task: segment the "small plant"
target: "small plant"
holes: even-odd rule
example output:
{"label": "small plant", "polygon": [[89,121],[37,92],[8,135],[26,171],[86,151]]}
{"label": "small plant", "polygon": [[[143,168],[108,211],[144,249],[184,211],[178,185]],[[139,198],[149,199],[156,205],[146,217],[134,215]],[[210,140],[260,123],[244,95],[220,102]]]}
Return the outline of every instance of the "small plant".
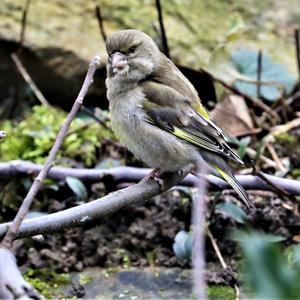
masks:
{"label": "small plant", "polygon": [[244,256],[243,265],[243,275],[246,287],[249,288],[249,292],[255,296],[255,299],[299,299],[300,291],[300,254],[299,256],[300,250],[299,246],[293,247],[286,254],[278,244],[284,238],[277,236],[269,235],[252,231],[253,232],[240,232],[235,235],[235,239],[239,242]]}
{"label": "small plant", "polygon": [[[27,112],[21,122],[17,123],[13,121],[4,121],[1,126],[7,133],[7,138],[4,142],[0,144],[0,161],[6,161],[19,159],[26,160],[30,160],[37,163],[44,163],[54,142],[61,125],[66,117],[66,113],[59,109],[42,106],[34,106],[31,111]],[[113,138],[112,133],[94,121],[92,121],[76,118],[71,125],[69,132],[66,137],[57,158],[58,163],[63,163],[64,158],[78,160],[86,166],[90,166],[96,162],[97,156],[97,150],[101,145],[101,141],[105,138]]]}

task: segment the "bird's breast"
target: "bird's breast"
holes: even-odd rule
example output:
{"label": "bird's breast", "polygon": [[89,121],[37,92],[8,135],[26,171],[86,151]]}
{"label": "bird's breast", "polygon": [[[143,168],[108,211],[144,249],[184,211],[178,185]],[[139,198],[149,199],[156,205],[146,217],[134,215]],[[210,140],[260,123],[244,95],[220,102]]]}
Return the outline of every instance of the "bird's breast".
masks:
{"label": "bird's breast", "polygon": [[171,134],[157,127],[152,125],[147,122],[147,117],[143,109],[142,104],[145,99],[145,96],[141,89],[136,88],[119,95],[116,97],[109,99],[110,103],[111,119],[112,128],[119,141],[139,159],[146,163],[149,167],[158,167],[164,170],[172,171],[180,169],[183,166],[187,164],[194,155],[191,155],[191,149],[187,147],[187,145]]}
{"label": "bird's breast", "polygon": [[141,134],[142,127],[142,123],[145,119],[145,114],[142,109],[142,103],[144,100],[144,95],[141,89],[137,88],[121,93],[108,101],[110,101],[111,120],[112,128],[120,142],[130,150],[135,146],[136,142],[136,137]]}

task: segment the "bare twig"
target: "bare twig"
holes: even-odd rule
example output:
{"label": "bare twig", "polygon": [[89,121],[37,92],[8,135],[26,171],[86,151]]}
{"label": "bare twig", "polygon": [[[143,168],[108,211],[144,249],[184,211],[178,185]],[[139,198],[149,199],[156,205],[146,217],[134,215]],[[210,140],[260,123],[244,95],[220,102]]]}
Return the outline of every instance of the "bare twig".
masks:
{"label": "bare twig", "polygon": [[[49,233],[76,226],[82,225],[100,218],[108,214],[113,213],[126,206],[134,205],[148,200],[162,192],[158,183],[151,180],[145,181],[145,180],[135,185],[110,194],[102,198],[59,212],[40,217],[24,220],[15,238],[19,238],[23,237]],[[244,188],[256,189],[261,190],[274,191],[271,185],[262,180],[261,178],[249,175],[237,176],[237,178]],[[300,195],[300,185],[299,181],[280,178],[265,174],[263,175],[274,184],[279,185],[287,191],[295,195]],[[164,186],[166,190],[180,182],[183,177],[192,169],[184,170],[182,176],[174,175],[164,180]],[[228,188],[228,184],[218,178],[211,176],[207,176],[208,182],[213,182],[220,189]],[[0,224],[0,237],[3,237],[11,223]],[[195,187],[198,179],[189,174],[186,182]],[[150,169],[144,169],[139,173],[139,178],[143,178],[149,173]],[[122,169],[122,177],[127,175],[128,171],[135,168]]]}
{"label": "bare twig", "polygon": [[273,188],[276,193],[280,196],[284,198],[287,197],[288,199],[294,196],[290,194],[290,193],[280,186],[279,186],[275,183],[270,180],[266,175],[259,171],[254,167],[253,170],[253,174],[254,174],[259,177]]}
{"label": "bare twig", "polygon": [[279,170],[284,171],[288,170],[283,166],[283,165],[276,151],[271,143],[268,143],[266,146],[273,159],[276,163]]}
{"label": "bare twig", "polygon": [[215,77],[210,73],[203,69],[202,70],[203,72],[214,81],[218,82],[226,88],[236,94],[243,97],[247,102],[252,104],[252,105],[257,107],[268,114],[272,117],[279,119],[279,118],[278,114],[274,111],[273,111],[264,103],[259,99],[255,98],[253,98],[244,93],[238,89],[222,80],[222,79]]}
{"label": "bare twig", "polygon": [[300,90],[297,92],[287,99],[286,98],[286,102],[285,102],[287,106],[289,106],[295,102],[296,101],[300,99]]}
{"label": "bare twig", "polygon": [[[178,183],[192,170],[193,166],[188,166],[182,170],[181,174],[178,173],[163,175],[162,179],[164,184],[162,189],[158,182],[150,178],[142,180],[133,186],[111,193],[99,199],[59,212],[40,217],[24,220],[15,238],[19,238],[23,237],[60,231],[60,230],[76,226],[81,226],[86,223],[100,218],[106,215],[114,213],[124,207],[142,203],[169,189]],[[0,224],[0,238],[4,235],[8,227],[11,223]]]}
{"label": "bare twig", "polygon": [[101,119],[92,111],[88,108],[83,105],[82,104],[81,110],[91,117],[106,129],[110,131],[112,131],[112,129]]}
{"label": "bare twig", "polygon": [[90,85],[92,83],[94,74],[96,70],[100,63],[100,57],[96,55],[90,64],[88,71],[81,89],[77,98],[65,122],[61,127],[54,144],[50,152],[46,162],[36,178],[22,203],[14,220],[10,226],[1,244],[5,247],[10,247],[14,238],[17,233],[22,222],[27,214],[33,200],[40,188],[44,179],[45,179],[54,162],[57,153],[69,128],[70,125],[81,105]]}
{"label": "bare twig", "polygon": [[107,37],[107,36],[104,29],[103,20],[100,7],[98,4],[95,9],[96,15],[98,22],[100,30],[101,36],[105,44]]}
{"label": "bare twig", "polygon": [[[220,263],[223,269],[225,270],[227,269],[227,265],[223,257],[216,241],[213,236],[211,231],[210,230],[208,226],[206,228],[206,232],[210,240],[215,252]],[[238,284],[234,284],[234,286],[236,293],[236,300],[240,299],[240,291],[238,286],[236,285]]]}
{"label": "bare twig", "polygon": [[195,185],[196,189],[196,193],[194,193],[193,198],[192,220],[193,228],[193,268],[194,290],[197,299],[207,299],[206,290],[206,286],[204,277],[205,263],[205,237],[204,233],[205,217],[205,212],[206,208],[205,199],[207,188],[207,181],[206,179],[207,169],[204,163],[200,161],[198,168],[201,172],[199,175]]}
{"label": "bare twig", "polygon": [[14,53],[12,53],[11,56],[12,60],[13,60],[18,70],[22,76],[23,78],[30,87],[33,92],[37,98],[43,105],[50,106],[49,102],[48,102],[39,89],[35,84],[28,72],[26,70],[22,63],[19,59],[17,55]]}
{"label": "bare twig", "polygon": [[289,131],[297,127],[300,127],[300,117],[298,117],[285,124],[276,126],[271,129],[271,133],[267,136],[267,139],[274,137],[275,137],[281,134]]}
{"label": "bare twig", "polygon": [[266,145],[275,141],[276,136],[289,131],[292,129],[300,126],[300,117],[298,117],[289,122],[285,124],[276,126],[272,128],[271,129],[269,134],[264,137],[262,141],[262,145],[260,149],[260,154],[259,159],[261,159],[266,147]]}
{"label": "bare twig", "polygon": [[162,40],[163,52],[169,59],[170,57],[168,43],[165,31],[163,20],[162,10],[160,0],[156,0],[156,7],[158,15],[159,24],[160,26],[161,36]]}
{"label": "bare twig", "polygon": [[256,95],[258,99],[260,98],[261,94],[261,83],[262,67],[262,50],[259,50],[258,54],[257,65],[257,91]]}
{"label": "bare twig", "polygon": [[26,0],[25,6],[23,11],[21,23],[21,28],[19,42],[19,47],[18,52],[20,52],[22,50],[25,38],[25,33],[27,22],[27,16],[30,4],[30,0]]}
{"label": "bare twig", "polygon": [[35,300],[44,299],[39,294],[29,283],[25,281],[20,272],[16,263],[16,260],[13,254],[7,249],[0,247],[0,298],[3,299],[37,299]]}
{"label": "bare twig", "polygon": [[[95,169],[55,167],[55,166],[50,169],[46,177],[56,180],[65,180],[67,176],[72,176],[84,181],[97,182],[106,176],[111,178],[117,182],[137,182],[147,175],[152,170],[132,167],[119,167],[108,169]],[[40,172],[43,166],[41,165],[26,161],[12,161],[8,162],[4,162],[0,163],[0,178],[8,178],[18,175],[23,175],[32,176]],[[267,191],[274,191],[271,187],[259,178],[251,175],[236,175],[237,179],[245,189],[249,189]],[[296,195],[300,195],[300,182],[297,180],[288,179],[265,174],[271,181],[280,186],[290,193]],[[208,175],[207,179],[210,185],[208,190],[215,191],[231,188],[226,182],[219,178],[212,175]],[[197,178],[192,175],[188,175],[181,183],[182,185],[191,186],[195,186]]]}
{"label": "bare twig", "polygon": [[[261,154],[259,155],[259,159],[267,165],[267,166],[272,167],[276,169],[277,167],[277,166],[276,162],[275,162],[269,158]],[[246,153],[248,154],[251,159],[256,159],[258,154],[257,151],[249,147],[246,148]]]}

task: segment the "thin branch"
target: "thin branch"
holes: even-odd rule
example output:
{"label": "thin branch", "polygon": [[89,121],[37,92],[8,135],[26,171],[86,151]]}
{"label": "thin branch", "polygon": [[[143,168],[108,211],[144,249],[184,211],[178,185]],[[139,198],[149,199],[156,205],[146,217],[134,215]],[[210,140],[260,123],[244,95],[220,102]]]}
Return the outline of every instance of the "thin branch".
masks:
{"label": "thin branch", "polygon": [[[214,250],[221,265],[224,270],[227,270],[227,265],[224,259],[216,241],[213,236],[211,231],[210,230],[208,226],[206,228],[207,237],[208,236],[214,249]],[[238,286],[236,285],[238,284],[234,284],[234,286],[236,293],[236,298],[234,299],[239,300],[240,298],[240,291]]]}
{"label": "thin branch", "polygon": [[214,76],[210,73],[203,69],[202,70],[203,72],[214,81],[218,82],[226,88],[236,94],[243,97],[246,101],[259,108],[263,111],[270,115],[270,116],[275,118],[277,119],[279,118],[278,114],[269,107],[259,99],[255,98],[253,98],[249,96],[233,86],[227,83],[221,79]]}
{"label": "thin branch", "polygon": [[295,42],[296,54],[298,70],[299,77],[298,80],[299,80],[298,85],[299,90],[300,88],[300,33],[299,29],[295,29]]}
{"label": "thin branch", "polygon": [[[118,167],[107,169],[95,169],[56,167],[55,166],[50,169],[46,177],[56,180],[65,180],[67,176],[72,176],[84,181],[97,182],[106,177],[110,177],[117,182],[137,182],[146,176],[152,169],[129,167]],[[0,178],[9,178],[18,175],[22,175],[31,176],[40,172],[43,166],[41,165],[26,161],[11,161],[9,162],[0,162]],[[249,189],[267,191],[274,191],[270,185],[266,183],[258,177],[250,175],[236,175],[237,179],[245,189]],[[300,182],[297,180],[288,179],[270,175],[264,174],[268,179],[278,186],[282,187],[288,192],[294,195],[300,195]],[[226,182],[219,178],[212,175],[208,175],[207,178],[209,185],[210,183],[209,190],[213,191],[217,191],[230,188],[230,187]],[[188,186],[195,186],[197,178],[192,175],[188,175],[180,184]]]}
{"label": "thin branch", "polygon": [[104,27],[103,20],[100,7],[98,4],[95,9],[96,15],[98,22],[100,30],[101,36],[105,44],[107,37],[107,36],[105,32]]}
{"label": "thin branch", "polygon": [[[298,117],[296,118],[287,123],[280,125],[272,127],[269,134],[264,137],[262,141],[262,145],[260,148],[260,154],[259,159],[263,154],[265,150],[267,144],[272,143],[276,140],[276,136],[281,135],[279,134],[285,133],[297,127],[300,127],[300,116]],[[298,116],[297,111],[296,114]]]}
{"label": "thin branch", "polygon": [[256,95],[258,99],[261,97],[261,83],[262,67],[262,50],[259,50],[258,54],[257,65],[257,91]]}
{"label": "thin branch", "polygon": [[[188,166],[182,170],[181,175],[177,172],[170,175],[162,175],[163,184],[162,186],[156,181],[150,178],[141,180],[139,183],[129,187],[109,194],[101,198],[78,206],[45,216],[24,220],[15,238],[19,238],[55,232],[68,228],[76,226],[81,226],[86,223],[96,220],[102,217],[113,213],[127,206],[130,206],[142,203],[169,189],[178,183],[192,170],[193,166]],[[8,227],[12,223],[4,223],[0,225],[0,238],[4,235]]]}
{"label": "thin branch", "polygon": [[278,169],[281,171],[282,171],[286,172],[287,170],[284,166],[276,151],[271,143],[268,143],[266,146],[273,159],[277,165]]}
{"label": "thin branch", "polygon": [[286,100],[286,105],[289,106],[293,104],[294,102],[299,100],[300,98],[300,90],[287,99]]}
{"label": "thin branch", "polygon": [[36,299],[38,300],[43,298],[29,283],[25,281],[20,272],[16,263],[16,260],[13,254],[7,249],[0,247],[0,299]]}
{"label": "thin branch", "polygon": [[[277,169],[277,165],[276,162],[267,157],[260,153],[259,158],[261,161],[265,163],[268,167],[272,167],[276,169]],[[246,147],[246,152],[249,156],[252,159],[256,159],[258,154],[257,151],[249,147]]]}
{"label": "thin branch", "polygon": [[[45,234],[59,231],[68,228],[81,225],[96,220],[108,214],[113,213],[126,206],[134,205],[148,200],[161,193],[160,185],[155,181],[150,179],[141,181],[137,184],[110,194],[104,197],[85,204],[80,205],[63,211],[32,219],[24,220],[15,238],[19,238],[41,234]],[[237,178],[245,188],[274,191],[271,185],[262,180],[261,178],[249,175],[237,176]],[[300,181],[279,178],[269,175],[263,175],[277,185],[281,184],[286,190],[295,194],[300,195]],[[118,175],[123,178],[128,172],[136,178],[144,178],[149,173],[149,169],[141,169],[138,175],[135,168],[116,168],[111,170],[118,171],[113,175]],[[184,170],[182,175],[176,174],[165,179],[163,177],[165,190],[180,182],[192,168]],[[227,184],[219,178],[209,175],[207,178],[208,182],[212,182],[220,189],[228,188]],[[4,236],[10,223],[0,224],[0,237]],[[188,174],[186,182],[194,187],[198,179]],[[113,174],[108,171],[107,174]]]}
{"label": "thin branch", "polygon": [[61,127],[54,144],[45,163],[42,168],[38,175],[35,179],[28,193],[22,203],[14,220],[10,226],[1,244],[5,247],[11,247],[12,242],[19,229],[20,226],[26,215],[27,214],[33,200],[40,188],[44,179],[45,179],[54,162],[57,153],[69,128],[69,127],[77,112],[80,108],[82,104],[84,98],[87,93],[89,87],[93,81],[93,77],[96,70],[100,63],[100,57],[96,55],[90,64],[88,71],[81,89],[77,98],[65,122]]}
{"label": "thin branch", "polygon": [[290,193],[280,186],[279,186],[267,178],[266,175],[259,171],[254,167],[253,170],[253,174],[254,174],[259,177],[273,188],[276,193],[280,196],[284,198],[287,198],[289,199],[294,196],[290,194]]}
{"label": "thin branch", "polygon": [[206,207],[205,198],[207,190],[207,182],[206,177],[207,173],[207,169],[204,163],[201,161],[198,167],[201,172],[199,178],[198,176],[195,186],[197,191],[193,195],[192,219],[193,229],[193,268],[194,290],[197,299],[207,299],[206,291],[205,274],[204,276],[205,264],[205,238],[204,233],[205,219],[205,215]]}
{"label": "thin branch", "polygon": [[30,0],[26,0],[25,6],[22,14],[21,27],[19,42],[19,47],[18,52],[20,52],[22,50],[25,38],[25,33],[27,22],[27,17],[30,4]]}
{"label": "thin branch", "polygon": [[30,87],[33,92],[37,98],[42,104],[46,106],[50,106],[49,102],[48,102],[39,89],[35,84],[28,72],[26,70],[22,63],[19,59],[17,55],[14,52],[13,54],[12,52],[11,57],[15,64],[18,70],[22,76],[23,78]]}
{"label": "thin branch", "polygon": [[159,23],[160,27],[162,42],[163,50],[163,52],[169,59],[170,57],[168,43],[164,26],[163,19],[162,10],[160,0],[156,0],[156,8],[157,10]]}
{"label": "thin branch", "polygon": [[112,131],[112,129],[101,119],[91,110],[83,105],[82,104],[81,110],[92,118],[96,121],[106,129],[110,131]]}

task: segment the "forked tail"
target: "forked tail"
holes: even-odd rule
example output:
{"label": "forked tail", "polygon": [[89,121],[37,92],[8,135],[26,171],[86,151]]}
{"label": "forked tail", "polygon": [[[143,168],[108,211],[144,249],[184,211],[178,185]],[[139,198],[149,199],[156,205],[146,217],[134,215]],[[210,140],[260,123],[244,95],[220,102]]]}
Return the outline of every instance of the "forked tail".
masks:
{"label": "forked tail", "polygon": [[224,171],[218,167],[216,165],[215,168],[220,175],[236,192],[243,201],[249,210],[254,209],[255,209],[255,206],[251,200],[250,200],[248,195],[244,188],[242,186],[234,176],[233,174],[229,174]]}

